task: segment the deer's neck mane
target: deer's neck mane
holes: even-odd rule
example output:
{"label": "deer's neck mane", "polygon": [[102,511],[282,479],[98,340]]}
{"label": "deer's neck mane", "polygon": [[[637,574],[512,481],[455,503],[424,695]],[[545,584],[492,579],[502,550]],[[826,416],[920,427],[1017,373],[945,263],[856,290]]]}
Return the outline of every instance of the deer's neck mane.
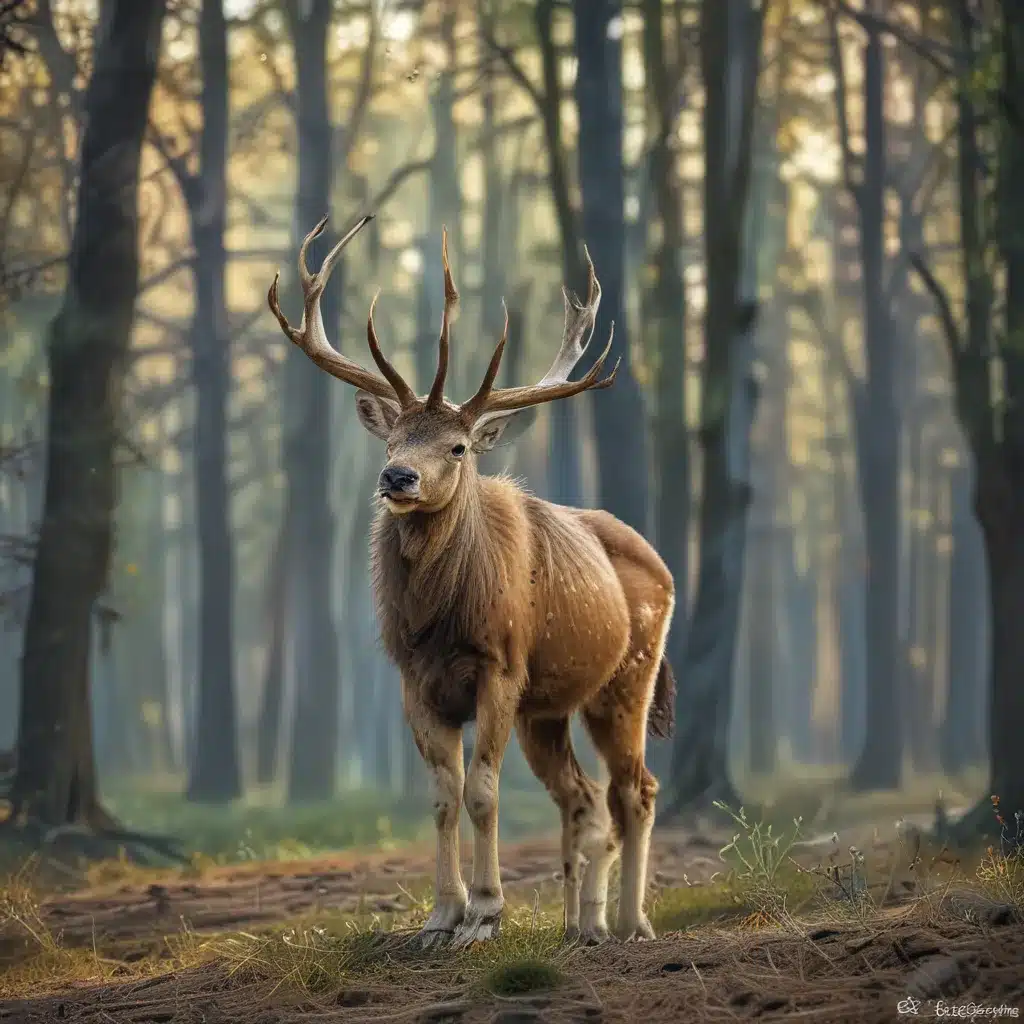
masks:
{"label": "deer's neck mane", "polygon": [[450,639],[471,639],[486,616],[494,595],[507,585],[510,567],[504,555],[513,539],[515,515],[504,514],[504,507],[515,494],[514,485],[499,478],[479,477],[474,466],[466,465],[455,498],[440,512],[394,515],[381,508],[374,525],[372,544],[372,576],[384,642],[390,648],[399,631],[404,646],[439,628]]}

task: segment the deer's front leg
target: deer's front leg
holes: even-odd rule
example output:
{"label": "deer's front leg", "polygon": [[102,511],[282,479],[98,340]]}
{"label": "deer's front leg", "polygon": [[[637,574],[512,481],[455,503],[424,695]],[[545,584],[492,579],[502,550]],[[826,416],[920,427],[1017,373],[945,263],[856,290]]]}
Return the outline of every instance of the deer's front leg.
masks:
{"label": "deer's front leg", "polygon": [[499,779],[502,760],[510,738],[519,697],[519,687],[502,674],[495,672],[478,688],[475,745],[465,784],[465,802],[474,830],[473,876],[465,918],[456,933],[453,945],[462,946],[498,936],[504,904],[498,856],[498,823]]}
{"label": "deer's front leg", "polygon": [[403,699],[405,710],[417,747],[431,772],[434,792],[434,812],[437,835],[435,906],[419,935],[425,947],[442,943],[452,936],[466,914],[467,892],[461,875],[459,859],[459,821],[465,778],[464,773],[462,731],[441,723],[419,700],[416,689],[403,681]]}

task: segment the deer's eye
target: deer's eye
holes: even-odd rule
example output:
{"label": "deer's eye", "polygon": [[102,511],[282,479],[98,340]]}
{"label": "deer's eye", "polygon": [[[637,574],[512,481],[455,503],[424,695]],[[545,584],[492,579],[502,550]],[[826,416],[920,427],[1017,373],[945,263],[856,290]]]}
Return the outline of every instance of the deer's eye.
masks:
{"label": "deer's eye", "polygon": [[456,458],[461,458],[465,453],[467,447],[463,444],[456,444],[451,450],[451,454]]}

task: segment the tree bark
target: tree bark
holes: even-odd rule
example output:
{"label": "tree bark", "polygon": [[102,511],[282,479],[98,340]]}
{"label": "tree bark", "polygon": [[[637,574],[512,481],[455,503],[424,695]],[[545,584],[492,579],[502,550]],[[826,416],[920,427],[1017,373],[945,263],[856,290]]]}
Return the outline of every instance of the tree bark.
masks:
{"label": "tree bark", "polygon": [[[562,254],[563,285],[578,293],[584,293],[586,277],[582,261],[577,213],[572,204],[561,121],[561,90],[557,56],[552,29],[556,0],[538,0],[535,10],[535,27],[540,49],[544,88],[541,98],[541,115],[548,161],[548,177],[558,223]],[[582,468],[578,419],[578,405],[574,402],[555,402],[549,409],[550,430],[547,491],[549,499],[565,505],[580,506],[583,500]]]}
{"label": "tree bark", "polygon": [[577,63],[576,98],[579,116],[579,177],[583,202],[582,231],[601,281],[602,299],[593,336],[599,345],[615,327],[609,366],[622,359],[615,385],[592,401],[598,461],[600,506],[642,534],[649,534],[648,517],[649,476],[646,415],[642,393],[632,369],[626,314],[624,190],[622,142],[622,52],[620,35],[609,28],[613,19],[622,17],[621,0],[574,0]]}
{"label": "tree bark", "polygon": [[703,488],[700,515],[700,566],[685,667],[677,675],[687,713],[678,726],[673,752],[671,814],[715,800],[735,803],[735,793],[728,775],[726,742],[732,706],[732,679],[742,586],[747,514],[751,500],[749,443],[758,391],[752,375],[756,306],[745,298],[745,238],[752,157],[754,104],[760,65],[763,8],[753,8],[747,0],[704,0],[701,10],[701,57],[706,96],[704,115],[705,162],[704,223],[716,227],[706,231],[707,302],[702,403]]}
{"label": "tree bark", "polygon": [[270,561],[268,597],[268,630],[269,634],[257,728],[256,780],[261,784],[267,785],[273,783],[277,776],[280,750],[282,715],[284,701],[285,639],[288,575],[285,557],[290,524],[282,522]]}
{"label": "tree bark", "polygon": [[[671,75],[665,49],[662,0],[644,0],[644,55],[655,136],[651,152],[651,177],[661,229],[661,242],[653,258],[656,278],[652,296],[652,333],[657,364],[656,407],[653,436],[656,489],[654,528],[658,550],[677,584],[677,601],[666,650],[670,665],[682,667],[685,659],[688,615],[689,548],[692,495],[689,438],[686,399],[686,307],[682,260],[685,239],[680,185],[672,143],[677,107],[673,78],[679,80],[680,67]],[[685,707],[676,706],[676,721],[689,713]]]}
{"label": "tree bark", "polygon": [[[976,457],[975,509],[985,544],[991,617],[991,672],[989,712],[990,793],[998,799],[1010,842],[1020,843],[1020,830],[1013,825],[1013,815],[1024,808],[1024,745],[1019,740],[1024,721],[1024,689],[1019,678],[1024,656],[1024,631],[1019,627],[1024,608],[1024,537],[1019,528],[1024,508],[1024,362],[1019,341],[1024,332],[1024,197],[1019,186],[1024,170],[1024,130],[1015,114],[1006,108],[1024,95],[1024,11],[1013,1],[1002,4],[1001,128],[998,141],[997,242],[1005,270],[1005,317],[998,353],[1002,360],[1004,396],[997,406],[992,392],[986,336],[992,286],[982,257],[985,245],[980,184],[987,165],[980,156],[973,94],[968,84],[976,51],[975,20],[965,0],[955,3],[961,50],[966,56],[958,94],[960,214],[967,293],[967,331],[959,331],[948,296],[918,256],[913,265],[938,305],[953,363],[956,411]],[[998,824],[987,796],[955,828],[960,838],[971,840],[980,835],[999,836],[1003,826]]]}
{"label": "tree bark", "polygon": [[456,129],[454,121],[455,79],[455,31],[456,13],[451,3],[446,2],[441,23],[441,42],[449,59],[430,98],[435,137],[435,146],[429,171],[428,226],[422,245],[423,267],[418,290],[417,306],[416,384],[421,393],[428,392],[437,367],[439,333],[444,297],[441,235],[443,227],[448,226],[449,249],[458,252],[460,211]]}
{"label": "tree bark", "polygon": [[959,466],[950,473],[952,547],[949,586],[950,592],[948,623],[948,685],[944,715],[940,733],[940,754],[943,769],[954,777],[979,762],[984,748],[981,693],[984,682],[983,663],[987,613],[985,570],[985,552],[982,535],[972,510],[972,475],[967,466]]}
{"label": "tree bark", "polygon": [[62,306],[50,329],[47,348],[50,381],[45,492],[23,648],[17,770],[12,789],[15,821],[24,815],[48,824],[77,823],[101,826],[107,819],[98,804],[93,756],[89,688],[92,618],[108,578],[117,492],[114,460],[126,358],[129,347],[139,273],[137,200],[140,157],[157,62],[165,4],[159,0],[110,0],[102,6],[94,53],[94,69],[87,94],[76,221]]}
{"label": "tree bark", "polygon": [[[294,600],[288,602],[294,656],[296,705],[293,722],[288,789],[290,802],[330,798],[335,793],[339,710],[339,660],[331,597],[334,531],[329,488],[332,451],[329,410],[332,379],[296,350],[291,350],[286,361],[286,433],[284,451],[287,484],[288,572],[295,587]],[[333,168],[332,123],[329,110],[326,47],[333,5],[330,0],[289,0],[286,11],[295,53],[297,80],[298,187],[296,195],[296,233],[301,238],[330,208]],[[320,302],[328,337],[336,337],[340,324],[345,265],[339,260]],[[337,238],[329,229],[310,246],[309,265],[317,268]]]}
{"label": "tree bark", "polygon": [[227,30],[221,0],[203,0],[199,26],[199,51],[202,79],[203,124],[200,141],[200,172],[189,204],[195,255],[196,312],[193,327],[192,376],[197,398],[193,448],[199,567],[199,666],[196,739],[187,791],[189,801],[223,803],[242,795],[238,747],[235,684],[234,613],[234,559],[231,533],[227,459],[227,410],[230,388],[230,339],[225,288],[226,256],[224,241],[227,210],[228,82]]}
{"label": "tree bark", "polygon": [[868,28],[864,57],[865,154],[862,181],[853,188],[858,209],[863,280],[863,315],[867,377],[856,425],[860,493],[863,512],[867,566],[866,589],[866,741],[851,774],[851,785],[860,790],[897,788],[901,783],[903,750],[899,692],[900,498],[900,421],[896,392],[896,339],[885,293],[884,206],[885,176],[884,71],[883,48],[878,27]]}

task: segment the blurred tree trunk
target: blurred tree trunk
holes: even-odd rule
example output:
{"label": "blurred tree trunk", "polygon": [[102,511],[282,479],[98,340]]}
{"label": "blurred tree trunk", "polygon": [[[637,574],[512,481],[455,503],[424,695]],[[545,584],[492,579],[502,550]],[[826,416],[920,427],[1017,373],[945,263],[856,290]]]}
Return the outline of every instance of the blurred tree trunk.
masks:
{"label": "blurred tree trunk", "polygon": [[[440,35],[447,59],[430,99],[435,136],[435,146],[428,177],[428,226],[422,245],[423,268],[420,278],[417,300],[417,343],[415,353],[417,386],[421,393],[428,392],[436,372],[438,356],[438,341],[444,298],[442,248],[442,228],[448,226],[450,253],[460,253],[460,177],[458,165],[457,137],[454,119],[456,51],[455,40],[456,10],[451,0],[445,0]],[[453,258],[453,272],[458,286],[458,266]],[[454,378],[446,385],[451,388]]]}
{"label": "blurred tree trunk", "polygon": [[[876,21],[861,22],[867,38],[863,54],[864,157],[855,157],[850,146],[845,74],[838,39],[838,26],[833,19],[833,47],[845,181],[856,207],[859,226],[863,289],[863,321],[866,376],[863,384],[854,387],[858,477],[864,524],[867,567],[866,590],[866,740],[851,774],[851,785],[860,790],[898,788],[901,779],[903,750],[899,692],[900,582],[900,419],[896,391],[898,342],[886,296],[884,232],[886,170],[884,104],[885,69],[880,27]],[[879,15],[877,0],[872,0],[870,10]]]}
{"label": "blurred tree trunk", "polygon": [[[660,241],[653,258],[656,279],[652,295],[652,334],[657,365],[656,404],[653,436],[656,489],[654,528],[658,550],[677,584],[676,606],[666,651],[670,664],[681,669],[685,659],[688,613],[689,547],[692,492],[686,393],[686,307],[682,260],[685,241],[680,180],[677,172],[674,142],[678,103],[676,92],[682,73],[682,54],[676,53],[676,67],[670,70],[665,44],[662,0],[644,0],[644,55],[651,120],[655,134],[651,149],[651,178],[661,230]],[[677,722],[690,712],[681,705],[676,708]]]}
{"label": "blurred tree trunk", "polygon": [[928,734],[929,722],[924,714],[927,694],[933,669],[931,662],[932,653],[927,642],[929,603],[932,596],[928,589],[928,566],[935,538],[928,516],[932,513],[932,491],[926,468],[928,425],[918,397],[917,408],[913,409],[907,427],[907,473],[910,490],[910,521],[907,536],[907,617],[903,657],[904,664],[901,715],[906,724],[906,745],[911,765],[918,771],[924,770],[923,762],[928,758],[928,748],[934,738]]}
{"label": "blurred tree trunk", "polygon": [[805,765],[813,760],[813,732],[811,716],[815,681],[818,671],[818,608],[810,559],[798,560],[798,546],[809,547],[808,527],[805,521],[797,525],[793,532],[792,544],[784,564],[789,583],[787,603],[791,611],[791,677],[788,721],[790,743],[794,760]]}
{"label": "blurred tree trunk", "polygon": [[632,367],[626,313],[621,34],[610,29],[613,19],[622,18],[621,0],[574,0],[577,69],[576,96],[579,118],[578,167],[583,206],[582,231],[601,282],[602,294],[590,359],[598,355],[613,325],[616,331],[607,367],[622,359],[614,387],[591,400],[599,470],[599,505],[642,534],[648,534],[649,471],[647,445],[647,420],[643,397]]}
{"label": "blurred tree trunk", "polygon": [[940,738],[940,753],[944,771],[953,776],[978,763],[983,747],[982,703],[979,698],[984,682],[982,668],[987,616],[980,612],[986,606],[985,581],[985,552],[979,527],[971,508],[972,474],[969,466],[959,465],[950,471],[952,546],[949,583],[950,595],[948,621],[948,688]]}
{"label": "blurred tree trunk", "polygon": [[[485,338],[498,338],[504,324],[501,304],[509,276],[505,265],[518,257],[517,249],[505,246],[503,227],[505,219],[514,220],[515,210],[503,215],[505,196],[498,152],[496,105],[496,77],[493,60],[489,58],[484,66],[481,90],[482,122],[480,149],[483,166],[484,188],[483,233],[482,245],[481,332]],[[487,36],[493,36],[494,18],[488,0],[481,0],[481,27]],[[480,358],[467,360],[477,384],[482,377],[486,364],[483,359],[488,347],[483,344]]]}
{"label": "blurred tree trunk", "polygon": [[[331,584],[334,530],[329,490],[332,447],[329,411],[332,379],[295,349],[288,353],[285,372],[285,424],[284,457],[286,489],[288,626],[294,660],[295,704],[288,782],[288,800],[301,801],[330,798],[335,793],[339,714],[339,662],[336,633],[332,617]],[[334,164],[333,130],[328,95],[327,44],[333,6],[331,0],[290,0],[284,5],[295,54],[297,81],[298,182],[295,203],[296,244],[330,209]],[[328,337],[338,337],[346,265],[340,260],[321,299],[321,310]],[[309,266],[317,269],[338,236],[329,228],[310,247]]]}
{"label": "blurred tree trunk", "polygon": [[685,666],[676,674],[687,715],[677,726],[673,760],[671,814],[715,801],[736,802],[727,767],[727,737],[732,705],[732,681],[743,574],[746,520],[751,498],[749,442],[758,390],[752,375],[756,305],[745,298],[745,250],[753,143],[754,111],[759,74],[764,9],[745,0],[704,0],[701,9],[701,59],[706,98],[703,118],[705,146],[704,223],[716,227],[705,232],[707,286],[702,401],[703,488],[700,515],[700,565]]}
{"label": "blurred tree trunk", "polygon": [[766,370],[764,383],[771,391],[760,399],[758,431],[752,440],[755,452],[754,463],[759,469],[756,487],[757,522],[748,528],[753,544],[750,567],[748,635],[750,675],[749,680],[749,708],[748,771],[759,776],[770,776],[777,767],[779,717],[776,713],[778,681],[776,677],[778,637],[781,631],[781,610],[784,603],[779,585],[780,540],[784,539],[778,520],[780,493],[788,496],[789,450],[786,418],[790,376],[789,357],[783,326],[788,320],[787,309],[776,310],[767,318],[763,328]]}
{"label": "blurred tree trunk", "polygon": [[225,288],[226,256],[224,237],[227,213],[228,81],[227,29],[220,0],[204,0],[199,21],[199,51],[202,79],[203,125],[200,140],[200,171],[185,191],[195,249],[196,310],[192,330],[192,376],[197,401],[193,447],[199,562],[199,664],[196,738],[187,790],[189,801],[226,802],[241,796],[235,687],[234,617],[234,566],[228,481],[228,405],[230,389],[230,335]]}
{"label": "blurred tree trunk", "polygon": [[[561,90],[558,59],[553,32],[555,0],[538,0],[535,10],[535,27],[541,56],[544,90],[539,99],[548,163],[548,175],[561,243],[563,285],[579,294],[585,294],[586,274],[583,266],[577,213],[572,204],[561,119]],[[550,500],[566,505],[579,506],[583,500],[582,468],[578,420],[580,406],[575,402],[555,402],[549,408],[550,435],[547,494]],[[554,346],[556,337],[553,323],[552,332]]]}
{"label": "blurred tree trunk", "polygon": [[993,621],[992,698],[989,717],[991,773],[990,792],[1001,797],[1004,813],[1024,812],[1024,688],[1020,675],[1024,661],[1024,537],[1020,524],[1024,521],[1024,189],[1020,188],[1024,177],[1024,6],[1011,0],[1002,0],[1003,113],[1000,152],[998,243],[1006,271],[1002,358],[1006,393],[1002,457],[997,470],[991,459],[980,460],[978,511],[988,554]]}
{"label": "blurred tree trunk", "polygon": [[263,684],[257,724],[256,780],[261,784],[270,785],[277,777],[280,750],[282,714],[284,700],[285,636],[287,605],[287,587],[290,578],[285,560],[290,527],[285,519],[279,528],[269,565],[269,585],[267,589],[267,623],[268,635]]}
{"label": "blurred tree trunk", "polygon": [[[1012,814],[1024,808],[1024,744],[1019,740],[1024,723],[1024,688],[1019,680],[1024,653],[1024,534],[1019,527],[1024,515],[1024,350],[1020,343],[1024,330],[1024,197],[1020,185],[1024,172],[1024,127],[1014,106],[1024,94],[1024,8],[1007,0],[1001,6],[1000,122],[995,145],[997,214],[995,242],[1005,270],[1005,321],[996,339],[1003,372],[1003,394],[995,398],[990,375],[990,321],[992,306],[992,281],[985,257],[989,241],[984,230],[988,210],[983,188],[992,154],[982,155],[970,72],[977,52],[976,21],[966,0],[953,0],[960,50],[967,55],[958,91],[960,217],[966,284],[966,326],[961,333],[947,294],[918,255],[913,265],[936,300],[949,344],[954,371],[956,409],[976,460],[975,508],[986,549],[991,620],[991,671],[989,721],[990,793],[998,797],[1012,837]],[[956,827],[963,838],[1000,833],[987,795]]]}
{"label": "blurred tree trunk", "polygon": [[24,816],[49,824],[76,823],[102,827],[110,821],[98,804],[93,753],[89,672],[93,615],[108,581],[117,490],[114,460],[124,373],[129,348],[139,274],[137,201],[140,157],[157,63],[165,4],[159,0],[107,0],[102,6],[86,103],[87,118],[82,143],[77,212],[62,306],[50,329],[47,348],[50,383],[45,494],[33,569],[33,585],[23,643],[17,769],[11,793],[15,822]]}

